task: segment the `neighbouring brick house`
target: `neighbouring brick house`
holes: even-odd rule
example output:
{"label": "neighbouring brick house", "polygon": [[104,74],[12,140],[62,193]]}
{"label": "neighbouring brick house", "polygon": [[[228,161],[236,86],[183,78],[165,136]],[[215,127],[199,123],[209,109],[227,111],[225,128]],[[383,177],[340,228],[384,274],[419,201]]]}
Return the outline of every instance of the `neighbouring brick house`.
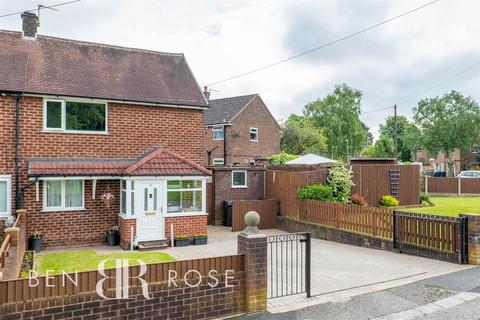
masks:
{"label": "neighbouring brick house", "polygon": [[458,175],[463,170],[474,170],[480,168],[480,146],[476,145],[472,147],[470,152],[462,152],[457,148],[453,151],[447,159],[445,159],[445,155],[440,151],[436,157],[430,156],[427,150],[421,150],[416,153],[416,161],[423,163],[424,166],[431,166],[431,168],[426,168],[437,172],[447,172],[449,176]]}
{"label": "neighbouring brick house", "polygon": [[37,17],[31,13],[23,13],[23,32],[0,30],[0,215],[4,218],[23,206],[28,212],[28,232],[38,231],[44,235],[44,245],[48,247],[97,244],[104,242],[106,230],[115,225],[119,225],[123,245],[129,244],[132,230],[135,243],[169,238],[171,224],[175,235],[192,235],[206,232],[207,219],[206,204],[206,179],[211,173],[199,164],[204,163],[203,111],[209,106],[183,55],[120,47],[37,35]]}
{"label": "neighbouring brick house", "polygon": [[[205,139],[206,157],[208,165],[223,166],[232,166],[236,165],[243,166],[254,164],[259,160],[264,160],[270,156],[280,152],[280,126],[272,115],[263,101],[258,94],[210,100],[208,101],[210,108],[204,112]],[[205,92],[208,98],[210,92]]]}

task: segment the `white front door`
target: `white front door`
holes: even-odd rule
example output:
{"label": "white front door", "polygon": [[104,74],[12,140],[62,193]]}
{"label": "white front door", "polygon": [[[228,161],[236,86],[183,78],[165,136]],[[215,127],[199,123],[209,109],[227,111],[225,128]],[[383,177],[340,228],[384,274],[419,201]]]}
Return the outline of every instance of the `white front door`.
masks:
{"label": "white front door", "polygon": [[141,182],[139,187],[140,191],[137,197],[138,201],[137,204],[140,204],[140,215],[138,218],[137,229],[137,235],[138,241],[146,241],[161,240],[165,239],[164,232],[165,232],[164,227],[163,202],[162,198],[163,194],[160,182]]}

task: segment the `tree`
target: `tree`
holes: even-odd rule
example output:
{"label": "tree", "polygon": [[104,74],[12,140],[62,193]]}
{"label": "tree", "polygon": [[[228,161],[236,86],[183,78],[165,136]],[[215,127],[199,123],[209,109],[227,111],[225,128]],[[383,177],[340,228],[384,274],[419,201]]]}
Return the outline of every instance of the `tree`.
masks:
{"label": "tree", "polygon": [[421,141],[423,146],[431,155],[436,155],[440,152],[445,153],[445,167],[447,167],[447,159],[454,150],[458,148],[463,152],[469,151],[473,144],[480,139],[480,107],[471,97],[465,97],[460,93],[456,91],[452,91],[444,96],[420,100],[414,110],[414,121],[421,130]]}
{"label": "tree", "polygon": [[[397,116],[397,137],[398,159],[404,162],[411,161],[414,154],[421,147],[420,130],[416,127],[414,123],[409,121],[405,116]],[[386,118],[385,124],[380,125],[380,139],[389,139],[394,147],[395,131],[395,118],[392,116]],[[392,152],[392,157],[395,155]]]}
{"label": "tree", "polygon": [[283,151],[281,153],[274,155],[271,156],[267,159],[269,160],[271,164],[278,165],[282,165],[286,163],[288,161],[293,160],[301,156],[297,155],[295,155],[287,153]]}
{"label": "tree", "polygon": [[386,137],[381,137],[374,143],[376,144],[371,145],[366,148],[361,152],[362,156],[370,158],[390,158],[394,156],[394,145],[391,139],[390,139]]}
{"label": "tree", "polygon": [[345,84],[336,86],[333,92],[322,99],[319,99],[306,105],[304,111],[304,115],[312,120],[315,127],[320,128],[327,139],[329,150],[335,148],[335,154],[342,159],[347,159],[347,155],[358,154],[364,148],[368,132],[360,119],[360,104],[362,95],[361,91],[350,88]]}
{"label": "tree", "polygon": [[326,151],[326,139],[322,133],[322,131],[314,126],[310,119],[305,118],[305,117],[292,114],[282,127],[281,146],[282,151],[291,154],[299,155],[307,153],[322,154]]}

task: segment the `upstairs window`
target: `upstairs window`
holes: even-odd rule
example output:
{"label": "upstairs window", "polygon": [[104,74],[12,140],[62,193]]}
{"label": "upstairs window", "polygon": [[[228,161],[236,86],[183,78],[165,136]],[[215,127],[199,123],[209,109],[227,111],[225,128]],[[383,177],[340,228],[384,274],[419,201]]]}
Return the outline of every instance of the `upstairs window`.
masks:
{"label": "upstairs window", "polygon": [[224,140],[224,127],[222,126],[217,126],[212,128],[213,138],[213,140]]}
{"label": "upstairs window", "polygon": [[258,128],[251,127],[250,130],[250,140],[253,141],[258,141]]}
{"label": "upstairs window", "polygon": [[105,133],[107,130],[107,103],[63,100],[54,100],[46,99],[44,105],[44,129],[48,131],[80,132],[83,133]]}
{"label": "upstairs window", "polygon": [[213,161],[213,165],[216,166],[223,166],[224,164],[224,158],[214,158]]}

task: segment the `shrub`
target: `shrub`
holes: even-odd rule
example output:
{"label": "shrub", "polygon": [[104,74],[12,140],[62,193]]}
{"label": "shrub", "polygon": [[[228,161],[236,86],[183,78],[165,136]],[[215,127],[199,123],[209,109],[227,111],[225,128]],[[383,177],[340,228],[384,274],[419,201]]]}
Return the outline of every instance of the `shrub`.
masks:
{"label": "shrub", "polygon": [[328,181],[328,185],[332,188],[334,200],[341,203],[347,203],[350,201],[351,189],[353,185],[352,178],[352,171],[341,166],[335,167],[330,170],[329,176],[327,180]]}
{"label": "shrub", "polygon": [[360,194],[354,193],[356,194],[352,194],[351,199],[352,203],[356,205],[364,206],[368,206],[368,204],[365,200],[364,196],[361,196]]}
{"label": "shrub", "polygon": [[431,205],[432,204],[433,204],[430,198],[427,194],[421,194],[420,199],[421,203],[425,202]]}
{"label": "shrub", "polygon": [[326,185],[320,184],[311,184],[301,187],[297,192],[297,194],[298,198],[303,199],[309,199],[323,201],[334,201],[332,188]]}
{"label": "shrub", "polygon": [[281,153],[274,155],[268,158],[271,164],[276,165],[280,165],[284,164],[288,161],[293,160],[301,156],[297,155],[295,155],[287,153],[283,151]]}
{"label": "shrub", "polygon": [[399,205],[399,201],[395,198],[394,197],[389,195],[385,195],[384,197],[383,195],[380,201],[381,205],[387,207],[394,207]]}

